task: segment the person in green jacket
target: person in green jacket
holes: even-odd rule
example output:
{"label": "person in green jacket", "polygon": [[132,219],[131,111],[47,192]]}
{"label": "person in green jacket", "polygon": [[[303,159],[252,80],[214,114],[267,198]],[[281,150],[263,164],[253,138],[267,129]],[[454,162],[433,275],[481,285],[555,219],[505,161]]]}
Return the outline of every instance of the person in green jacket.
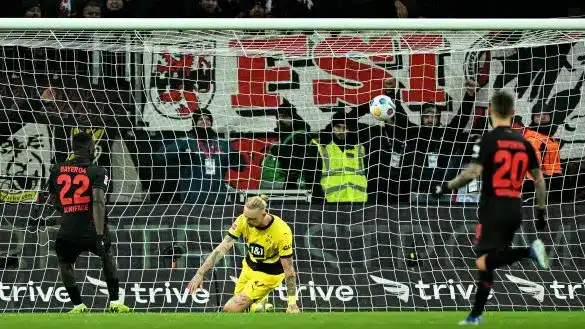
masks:
{"label": "person in green jacket", "polygon": [[305,188],[304,178],[302,174],[304,156],[307,145],[311,142],[310,131],[310,127],[298,114],[293,106],[285,99],[277,110],[277,126],[275,130],[279,137],[279,141],[273,144],[268,151],[262,163],[262,178],[260,186],[263,189],[300,189]]}

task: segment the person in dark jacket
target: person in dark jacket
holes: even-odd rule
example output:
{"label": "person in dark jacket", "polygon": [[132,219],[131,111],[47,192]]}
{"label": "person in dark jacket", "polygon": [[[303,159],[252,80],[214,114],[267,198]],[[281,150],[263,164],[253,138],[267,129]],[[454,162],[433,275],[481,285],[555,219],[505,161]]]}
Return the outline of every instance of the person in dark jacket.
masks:
{"label": "person in dark jacket", "polygon": [[224,204],[227,199],[227,190],[225,176],[230,167],[236,167],[245,164],[238,152],[233,150],[228,140],[219,138],[217,134],[212,128],[213,120],[211,113],[206,110],[201,110],[193,116],[194,128],[184,137],[165,142],[159,153],[159,161],[168,167],[173,167],[179,170],[179,181],[176,189],[180,194],[179,198],[181,202],[199,204]]}

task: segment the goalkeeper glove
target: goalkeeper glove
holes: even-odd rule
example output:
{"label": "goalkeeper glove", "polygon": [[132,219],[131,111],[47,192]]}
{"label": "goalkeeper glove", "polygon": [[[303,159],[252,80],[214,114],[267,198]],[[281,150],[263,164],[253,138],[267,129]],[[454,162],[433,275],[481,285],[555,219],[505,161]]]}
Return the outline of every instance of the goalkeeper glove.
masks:
{"label": "goalkeeper glove", "polygon": [[547,224],[546,219],[546,208],[537,208],[537,219],[536,226],[537,230],[541,231],[542,230],[546,227]]}
{"label": "goalkeeper glove", "polygon": [[448,183],[443,183],[439,185],[436,185],[431,193],[435,198],[440,198],[442,195],[447,194],[451,192],[451,190],[448,186]]}

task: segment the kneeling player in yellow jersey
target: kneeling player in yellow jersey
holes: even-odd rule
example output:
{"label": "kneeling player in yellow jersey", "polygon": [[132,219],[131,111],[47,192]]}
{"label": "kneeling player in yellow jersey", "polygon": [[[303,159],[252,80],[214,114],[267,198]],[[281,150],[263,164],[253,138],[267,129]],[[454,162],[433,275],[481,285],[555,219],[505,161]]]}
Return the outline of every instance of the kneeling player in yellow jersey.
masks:
{"label": "kneeling player in yellow jersey", "polygon": [[213,268],[218,261],[232,248],[238,238],[243,237],[247,246],[247,258],[243,261],[241,273],[236,284],[234,295],[224,306],[224,312],[242,312],[250,308],[254,309],[258,306],[263,305],[268,294],[281,284],[282,280],[285,279],[288,299],[287,313],[298,313],[299,309],[296,302],[296,276],[292,262],[292,233],[290,228],[281,218],[267,213],[267,198],[263,196],[257,196],[249,199],[245,205],[243,214],[238,217],[232,225],[223,241],[207,258],[188,285],[188,289],[191,294],[202,286],[205,273]]}

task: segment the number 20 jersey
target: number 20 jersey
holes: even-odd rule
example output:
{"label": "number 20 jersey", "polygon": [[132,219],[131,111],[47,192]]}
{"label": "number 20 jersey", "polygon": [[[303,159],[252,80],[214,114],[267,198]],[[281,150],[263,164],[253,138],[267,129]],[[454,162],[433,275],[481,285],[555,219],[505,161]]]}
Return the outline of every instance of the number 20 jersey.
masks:
{"label": "number 20 jersey", "polygon": [[482,165],[482,187],[480,205],[480,222],[483,214],[494,214],[491,216],[504,216],[507,211],[521,216],[522,200],[522,187],[527,173],[531,170],[539,167],[535,151],[531,144],[521,135],[509,127],[497,127],[482,136],[481,140],[476,143],[473,148],[472,162]]}
{"label": "number 20 jersey", "polygon": [[76,239],[95,237],[96,233],[93,217],[93,189],[100,188],[107,192],[109,178],[106,169],[94,164],[81,164],[74,161],[57,164],[52,167],[48,183],[49,192],[55,196],[57,200],[55,202],[61,205],[62,219],[59,235],[69,237]]}

